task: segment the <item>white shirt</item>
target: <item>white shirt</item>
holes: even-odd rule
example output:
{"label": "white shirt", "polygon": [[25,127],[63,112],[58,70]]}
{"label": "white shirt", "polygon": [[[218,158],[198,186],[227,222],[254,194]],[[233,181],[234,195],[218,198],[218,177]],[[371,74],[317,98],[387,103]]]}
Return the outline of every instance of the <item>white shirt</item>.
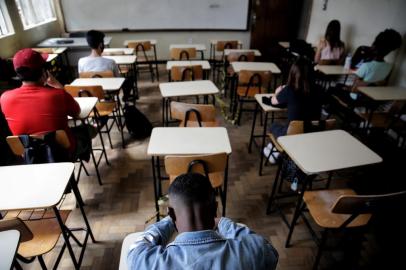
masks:
{"label": "white shirt", "polygon": [[114,60],[101,57],[98,57],[89,56],[81,58],[80,57],[78,64],[78,71],[79,73],[84,72],[99,72],[111,70],[113,73],[115,77],[120,77],[120,74],[117,66]]}

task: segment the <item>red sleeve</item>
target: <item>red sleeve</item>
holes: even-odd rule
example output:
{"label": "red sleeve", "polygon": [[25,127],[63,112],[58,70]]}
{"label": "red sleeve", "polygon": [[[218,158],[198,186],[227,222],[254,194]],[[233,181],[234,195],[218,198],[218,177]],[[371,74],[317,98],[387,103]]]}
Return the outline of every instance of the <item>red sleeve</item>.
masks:
{"label": "red sleeve", "polygon": [[78,115],[80,115],[79,114],[81,110],[79,105],[70,94],[69,94],[63,90],[62,90],[64,94],[64,98],[66,106],[67,114],[70,116],[74,117]]}

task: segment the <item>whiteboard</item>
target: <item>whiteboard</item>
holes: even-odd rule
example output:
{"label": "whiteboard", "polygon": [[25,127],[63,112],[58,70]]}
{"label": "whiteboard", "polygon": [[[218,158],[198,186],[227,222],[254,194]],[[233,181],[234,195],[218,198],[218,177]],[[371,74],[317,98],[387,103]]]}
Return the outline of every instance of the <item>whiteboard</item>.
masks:
{"label": "whiteboard", "polygon": [[247,30],[247,26],[249,10],[249,0],[61,0],[61,6],[64,16],[66,32],[85,31],[92,29],[111,31],[127,29],[132,30],[225,30]]}

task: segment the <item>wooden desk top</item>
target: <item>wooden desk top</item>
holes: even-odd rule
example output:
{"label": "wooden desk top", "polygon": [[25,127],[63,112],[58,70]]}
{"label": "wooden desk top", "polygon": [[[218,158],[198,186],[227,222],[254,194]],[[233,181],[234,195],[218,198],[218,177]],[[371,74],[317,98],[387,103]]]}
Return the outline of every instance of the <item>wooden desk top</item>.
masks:
{"label": "wooden desk top", "polygon": [[112,55],[108,56],[102,56],[105,58],[111,59],[115,61],[117,65],[130,65],[135,63],[137,58],[136,55]]}
{"label": "wooden desk top", "polygon": [[116,55],[133,55],[135,50],[133,49],[135,48],[105,48],[103,52],[103,56]]}
{"label": "wooden desk top", "polygon": [[406,100],[406,88],[404,87],[390,86],[372,86],[370,87],[358,87],[358,91],[373,99],[373,100],[380,101],[401,101]]}
{"label": "wooden desk top", "polygon": [[[37,43],[37,47],[43,47],[41,48],[48,47],[58,47],[79,48],[88,48],[88,44],[85,37],[71,37],[67,38],[49,38],[45,40],[38,44]],[[113,37],[107,36],[105,37],[104,38],[104,44],[108,47]],[[73,43],[57,43],[57,41],[66,41],[68,40],[73,40]]]}
{"label": "wooden desk top", "polygon": [[166,98],[169,97],[192,96],[201,95],[208,95],[215,94],[219,93],[219,90],[215,84],[210,80],[199,80],[195,81],[172,82],[164,83],[160,83],[159,86],[162,97]]}
{"label": "wooden desk top", "polygon": [[275,94],[256,94],[255,97],[256,101],[257,101],[261,108],[264,112],[272,112],[285,111],[288,109],[286,108],[279,108],[264,104],[262,101],[262,96],[271,97]]}
{"label": "wooden desk top", "polygon": [[290,46],[290,42],[286,42],[282,41],[277,43],[279,44],[279,45],[286,49],[288,49]]}
{"label": "wooden desk top", "polygon": [[382,162],[382,158],[375,153],[347,132],[342,130],[327,131],[285,136],[279,137],[278,141],[289,156],[303,172],[309,175],[314,174],[354,167],[372,164]]}
{"label": "wooden desk top", "polygon": [[41,53],[45,53],[60,54],[64,53],[68,48],[67,47],[63,47],[53,48],[52,47],[48,48],[44,47],[45,48],[32,48],[32,49]]}
{"label": "wooden desk top", "polygon": [[12,210],[47,208],[57,205],[60,201],[68,184],[74,168],[74,163],[49,163],[45,164],[24,165],[10,166],[4,166],[0,167],[0,209],[5,211]]}
{"label": "wooden desk top", "polygon": [[237,53],[241,53],[254,52],[255,56],[261,56],[261,52],[259,50],[255,49],[225,49],[224,51],[224,55],[227,56],[231,53],[235,52]]}
{"label": "wooden desk top", "polygon": [[4,231],[0,232],[0,269],[11,269],[12,264],[19,244],[20,236],[20,232],[16,230],[6,230],[8,231]]}
{"label": "wooden desk top", "polygon": [[274,74],[280,74],[281,72],[279,68],[273,63],[269,62],[232,62],[231,65],[235,72],[239,72],[242,70],[261,71],[270,71]]}
{"label": "wooden desk top", "polygon": [[155,46],[157,43],[158,42],[154,39],[143,39],[139,40],[125,40],[123,44],[124,46],[128,46],[128,43],[133,42],[139,42],[150,41],[151,45]]}
{"label": "wooden desk top", "polygon": [[98,98],[96,97],[74,97],[75,101],[78,102],[79,105],[81,109],[81,111],[78,118],[81,119],[86,119],[92,111],[96,104],[98,100]]}
{"label": "wooden desk top", "polygon": [[349,75],[354,73],[354,71],[350,69],[345,69],[344,66],[338,65],[316,65],[315,68],[315,70],[317,70],[321,72],[326,75]]}
{"label": "wooden desk top", "polygon": [[197,128],[187,127],[165,127],[163,128],[159,127],[153,129],[150,139],[147,152],[149,156],[183,155],[211,154],[224,152],[228,154],[232,152],[227,130],[223,127],[201,127]]}
{"label": "wooden desk top", "polygon": [[187,61],[167,61],[166,69],[169,70],[174,66],[186,66],[197,65],[201,65],[203,70],[209,70],[211,69],[210,64],[207,60],[194,60],[190,61],[186,60]]}
{"label": "wooden desk top", "polygon": [[176,48],[194,48],[192,47],[196,48],[197,51],[205,51],[206,49],[206,48],[205,44],[174,44],[170,45],[169,49]]}
{"label": "wooden desk top", "polygon": [[86,86],[97,85],[101,85],[104,91],[115,91],[119,90],[124,82],[125,78],[119,77],[115,77],[113,78],[79,78],[74,80],[71,84],[71,85],[78,86]]}

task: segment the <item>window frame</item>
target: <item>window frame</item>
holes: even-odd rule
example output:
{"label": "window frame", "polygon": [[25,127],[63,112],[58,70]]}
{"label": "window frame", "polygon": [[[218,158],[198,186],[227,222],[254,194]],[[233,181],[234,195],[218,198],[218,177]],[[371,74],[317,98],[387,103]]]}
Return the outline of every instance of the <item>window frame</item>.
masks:
{"label": "window frame", "polygon": [[0,39],[11,36],[15,34],[15,31],[11,20],[7,6],[5,3],[5,0],[0,0],[0,12],[3,18],[6,29],[6,34],[0,34]]}
{"label": "window frame", "polygon": [[[21,4],[21,0],[14,0],[15,3],[17,7],[19,16],[24,30],[29,30],[36,27],[52,22],[57,21],[56,9],[54,4],[52,0],[45,0],[49,2],[51,10],[50,10],[53,16],[52,18],[49,18],[45,20],[34,24],[26,25],[25,22],[27,21],[26,16],[24,13],[24,9]],[[35,2],[35,0],[26,0],[29,1],[32,7]]]}

